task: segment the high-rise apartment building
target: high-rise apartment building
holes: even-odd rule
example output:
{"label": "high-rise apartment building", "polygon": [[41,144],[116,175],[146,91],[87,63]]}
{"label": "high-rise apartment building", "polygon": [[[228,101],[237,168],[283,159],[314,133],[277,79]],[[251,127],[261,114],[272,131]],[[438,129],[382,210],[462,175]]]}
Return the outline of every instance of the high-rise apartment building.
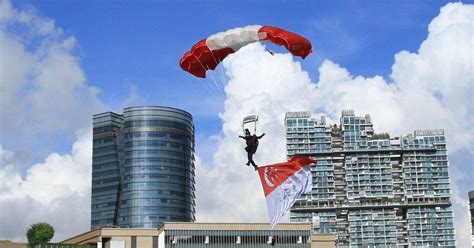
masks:
{"label": "high-rise apartment building", "polygon": [[419,130],[405,136],[390,138],[388,133],[375,134],[370,116],[356,116],[352,110],[344,110],[338,124],[327,124],[324,116],[315,119],[309,112],[288,112],[285,119],[288,157],[298,154],[306,155],[316,159],[318,163],[312,167],[313,179],[313,187],[311,192],[302,196],[291,209],[290,220],[294,222],[312,222],[314,232],[337,234],[337,247],[455,247],[453,219],[450,197],[450,183],[448,173],[448,160],[444,130]]}
{"label": "high-rise apartment building", "polygon": [[469,207],[470,223],[471,243],[472,247],[474,248],[474,190],[473,190],[468,193],[469,197]]}
{"label": "high-rise apartment building", "polygon": [[167,107],[130,107],[124,109],[123,115],[110,112],[93,115],[93,148],[91,214],[91,229],[110,226],[131,227],[157,227],[166,221],[180,221],[191,222],[195,221],[194,127],[191,114],[179,109]]}

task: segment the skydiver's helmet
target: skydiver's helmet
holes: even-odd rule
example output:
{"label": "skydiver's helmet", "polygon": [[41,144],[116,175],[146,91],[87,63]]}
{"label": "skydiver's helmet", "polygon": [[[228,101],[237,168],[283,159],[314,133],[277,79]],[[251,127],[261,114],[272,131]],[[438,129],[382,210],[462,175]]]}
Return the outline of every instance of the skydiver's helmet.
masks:
{"label": "skydiver's helmet", "polygon": [[245,131],[244,131],[246,136],[250,136],[250,132],[246,127]]}

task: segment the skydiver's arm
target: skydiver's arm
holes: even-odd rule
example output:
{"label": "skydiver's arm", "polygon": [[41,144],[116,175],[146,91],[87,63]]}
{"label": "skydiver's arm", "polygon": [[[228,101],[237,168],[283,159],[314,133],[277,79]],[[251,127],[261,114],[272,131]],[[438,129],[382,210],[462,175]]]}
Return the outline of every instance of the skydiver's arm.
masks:
{"label": "skydiver's arm", "polygon": [[256,137],[259,139],[261,139],[264,135],[265,137],[265,133],[264,133],[261,135]]}
{"label": "skydiver's arm", "polygon": [[244,136],[240,136],[239,134],[239,138],[246,139]]}

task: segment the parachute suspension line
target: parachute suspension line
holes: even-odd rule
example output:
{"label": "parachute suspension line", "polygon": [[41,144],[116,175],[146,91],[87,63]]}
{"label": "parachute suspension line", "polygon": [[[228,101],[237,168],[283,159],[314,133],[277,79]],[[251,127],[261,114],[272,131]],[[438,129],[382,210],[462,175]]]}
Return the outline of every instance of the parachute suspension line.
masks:
{"label": "parachute suspension line", "polygon": [[203,87],[204,88],[211,94],[214,99],[215,100],[220,103],[221,103],[222,100],[213,88],[214,87],[212,87],[202,80],[200,80],[196,78],[193,78],[197,81],[199,81],[199,82]]}
{"label": "parachute suspension line", "polygon": [[[214,88],[212,86],[208,86],[210,87],[208,88],[212,90],[219,100],[219,102],[224,102],[225,98],[223,98],[222,94],[219,89],[218,87]],[[206,70],[206,68],[199,60],[199,64],[204,68],[202,69]],[[215,83],[214,81],[214,85],[218,85]],[[208,67],[207,69],[209,69]],[[203,84],[205,84],[204,82]]]}
{"label": "parachute suspension line", "polygon": [[206,92],[207,90],[209,94],[210,92],[210,94],[214,99],[215,100],[220,103],[221,103],[222,100],[212,87],[210,86],[205,82],[202,81],[204,80],[200,80],[195,78],[195,80],[199,82],[202,86],[202,87],[206,89]]}
{"label": "parachute suspension line", "polygon": [[[225,102],[225,96],[222,90],[223,89],[220,89],[212,72],[210,70],[209,73],[211,75],[212,83],[213,81],[215,91],[217,95],[218,95],[222,102]],[[206,69],[202,63],[200,63],[202,67]],[[209,67],[207,67],[207,70],[209,70]]]}
{"label": "parachute suspension line", "polygon": [[203,87],[204,89],[205,87],[206,91],[211,94],[214,99],[215,100],[220,103],[221,103],[222,99],[217,95],[216,96],[215,89],[214,91],[211,87],[201,80],[195,78],[196,81],[200,81],[199,82]]}
{"label": "parachute suspension line", "polygon": [[[219,80],[222,86],[222,88],[224,91],[224,93],[226,93],[225,88],[226,90],[226,84],[227,78],[222,64],[218,70],[219,72],[220,80]],[[236,104],[238,112],[238,113],[242,113],[241,106],[240,107],[240,103],[237,99],[236,102],[235,100]],[[220,62],[222,61],[218,60],[218,64],[222,63]],[[213,55],[214,61],[215,59]]]}
{"label": "parachute suspension line", "polygon": [[[222,94],[224,98],[224,104],[225,102],[226,97],[225,90],[225,84],[221,76],[221,80],[217,80],[214,75],[214,73],[211,73],[211,77],[212,77],[215,83],[217,88],[221,90],[220,91]],[[218,61],[211,50],[210,52],[213,59],[216,64],[216,66],[217,68],[221,61],[219,59]],[[220,83],[222,86],[222,88],[220,88],[217,81],[220,81]],[[219,71],[219,73],[222,73],[222,71]],[[220,68],[216,69],[219,70],[219,69]]]}
{"label": "parachute suspension line", "polygon": [[[225,105],[226,96],[225,89],[225,78],[223,77],[222,76],[223,73],[222,68],[217,68],[217,70],[212,70],[214,71],[218,71],[220,79],[221,80],[216,79],[216,77],[214,74],[214,72],[209,71],[210,73],[216,88],[218,89],[224,100],[223,101],[224,104],[222,105]],[[213,59],[216,64],[216,67],[220,67],[217,65],[219,65],[221,61],[217,59],[216,58],[213,53],[212,51],[210,52]],[[219,84],[220,82],[220,86]]]}
{"label": "parachute suspension line", "polygon": [[225,101],[225,92],[220,88],[218,83],[212,72],[208,73],[211,74],[211,77],[215,87],[220,95],[223,99],[224,103]]}
{"label": "parachute suspension line", "polygon": [[225,73],[223,69],[223,68],[218,66],[222,61],[220,59],[216,59],[216,58],[211,50],[211,54],[215,63],[216,63],[216,67],[218,67],[218,69],[217,69],[219,72],[220,80],[219,80],[222,86],[225,95],[225,78]]}
{"label": "parachute suspension line", "polygon": [[[226,84],[225,85],[226,77],[225,72],[223,68],[222,67],[224,66],[222,66],[218,69],[220,76],[220,81],[222,85],[224,90],[224,94],[225,94],[225,90]],[[219,60],[221,59],[216,59],[212,52],[211,51],[212,58],[213,56],[214,62],[218,65],[223,61]],[[238,113],[240,113],[242,112],[240,104],[238,100],[237,99],[236,104],[238,111]],[[224,103],[225,105],[225,100]]]}

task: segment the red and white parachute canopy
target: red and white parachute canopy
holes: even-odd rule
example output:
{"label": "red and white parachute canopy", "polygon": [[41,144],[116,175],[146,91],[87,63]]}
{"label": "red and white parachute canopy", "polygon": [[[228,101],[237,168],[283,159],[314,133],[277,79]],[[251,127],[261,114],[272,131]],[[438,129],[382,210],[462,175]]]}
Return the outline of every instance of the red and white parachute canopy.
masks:
{"label": "red and white parachute canopy", "polygon": [[187,51],[180,61],[180,65],[182,69],[198,77],[205,78],[207,70],[211,69],[214,70],[219,63],[228,55],[237,51],[248,44],[256,42],[269,41],[276,44],[285,46],[289,52],[304,59],[312,50],[311,42],[307,39],[299,35],[277,27],[254,25],[237,28],[214,34],[200,41],[193,46],[190,51]]}

